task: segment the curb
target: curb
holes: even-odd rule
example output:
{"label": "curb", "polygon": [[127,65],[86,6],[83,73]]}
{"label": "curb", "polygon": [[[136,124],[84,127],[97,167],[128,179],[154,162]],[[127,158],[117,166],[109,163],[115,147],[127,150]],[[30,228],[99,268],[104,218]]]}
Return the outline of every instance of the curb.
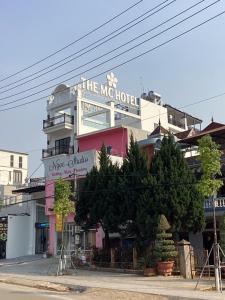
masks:
{"label": "curb", "polygon": [[62,292],[68,292],[73,290],[74,289],[70,287],[65,285],[56,283],[48,282],[37,280],[31,280],[23,278],[9,277],[11,278],[0,278],[0,283],[10,284],[24,286],[34,288],[43,289],[51,291]]}

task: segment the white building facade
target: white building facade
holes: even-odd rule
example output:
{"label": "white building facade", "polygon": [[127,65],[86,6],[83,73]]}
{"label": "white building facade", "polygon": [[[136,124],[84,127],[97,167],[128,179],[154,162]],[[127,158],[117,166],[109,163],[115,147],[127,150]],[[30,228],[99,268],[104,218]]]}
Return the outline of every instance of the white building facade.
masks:
{"label": "white building facade", "polygon": [[0,258],[12,258],[32,253],[32,237],[31,228],[32,218],[34,215],[33,209],[31,204],[20,203],[24,200],[22,196],[15,196],[12,191],[17,188],[25,185],[28,173],[28,154],[24,153],[0,149],[0,201],[1,205],[0,214]]}

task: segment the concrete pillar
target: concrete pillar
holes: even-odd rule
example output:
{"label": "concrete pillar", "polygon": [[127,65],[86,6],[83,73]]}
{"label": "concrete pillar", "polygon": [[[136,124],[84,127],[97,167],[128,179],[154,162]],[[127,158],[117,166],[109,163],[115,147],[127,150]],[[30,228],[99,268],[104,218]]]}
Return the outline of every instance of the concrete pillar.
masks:
{"label": "concrete pillar", "polygon": [[135,248],[133,248],[133,268],[136,269],[137,267],[137,249]]}
{"label": "concrete pillar", "polygon": [[187,241],[183,239],[178,244],[179,259],[180,267],[180,274],[185,278],[192,278],[192,274],[191,259],[191,254],[190,252],[191,246],[190,242]]}

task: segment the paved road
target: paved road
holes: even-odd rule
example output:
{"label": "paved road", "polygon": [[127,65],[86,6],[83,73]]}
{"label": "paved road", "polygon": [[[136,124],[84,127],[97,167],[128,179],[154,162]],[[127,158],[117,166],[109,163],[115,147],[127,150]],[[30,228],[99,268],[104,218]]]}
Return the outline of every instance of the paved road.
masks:
{"label": "paved road", "polygon": [[14,285],[2,284],[1,282],[0,287],[0,298],[6,300],[37,300],[56,299],[69,299],[68,297],[64,298],[64,295],[58,295],[48,291],[43,291],[31,288],[23,287]]}
{"label": "paved road", "polygon": [[75,292],[69,293],[59,293],[47,291],[40,290],[32,288],[24,287],[19,286],[0,283],[0,298],[6,300],[45,300],[49,299],[54,300],[98,300],[119,300],[117,299],[124,300],[172,300],[176,298],[168,298],[164,296],[151,295],[147,294],[138,293],[123,291],[118,291],[106,289],[89,289],[80,294],[76,294]]}

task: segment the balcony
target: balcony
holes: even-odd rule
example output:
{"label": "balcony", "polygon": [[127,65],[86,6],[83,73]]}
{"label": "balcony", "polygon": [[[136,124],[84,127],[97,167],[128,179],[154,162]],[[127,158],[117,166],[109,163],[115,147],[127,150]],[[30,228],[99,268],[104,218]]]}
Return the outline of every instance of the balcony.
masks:
{"label": "balcony", "polygon": [[43,120],[43,130],[46,134],[60,130],[69,130],[73,129],[74,120],[74,116],[69,115],[64,113],[65,114],[60,115],[50,118]]}
{"label": "balcony", "polygon": [[185,124],[179,120],[173,118],[169,118],[168,116],[168,123],[175,126],[180,128],[185,129]]}
{"label": "balcony", "polygon": [[72,146],[67,146],[65,147],[54,147],[46,149],[43,149],[42,152],[42,157],[43,159],[46,158],[52,157],[57,155],[66,154],[73,154],[74,152],[74,147]]}
{"label": "balcony", "polygon": [[[220,196],[215,199],[215,208],[216,212],[224,212],[225,210],[225,196]],[[205,212],[211,212],[212,214],[213,210],[213,204],[211,199],[206,199],[204,202],[204,206]]]}

